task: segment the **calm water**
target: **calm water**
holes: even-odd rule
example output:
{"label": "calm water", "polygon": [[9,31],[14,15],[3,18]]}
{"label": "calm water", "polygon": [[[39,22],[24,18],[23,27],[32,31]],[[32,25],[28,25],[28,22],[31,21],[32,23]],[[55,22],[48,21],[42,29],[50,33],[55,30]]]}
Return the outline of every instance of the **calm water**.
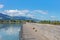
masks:
{"label": "calm water", "polygon": [[0,40],[19,40],[19,31],[21,31],[21,25],[19,24],[0,24]]}

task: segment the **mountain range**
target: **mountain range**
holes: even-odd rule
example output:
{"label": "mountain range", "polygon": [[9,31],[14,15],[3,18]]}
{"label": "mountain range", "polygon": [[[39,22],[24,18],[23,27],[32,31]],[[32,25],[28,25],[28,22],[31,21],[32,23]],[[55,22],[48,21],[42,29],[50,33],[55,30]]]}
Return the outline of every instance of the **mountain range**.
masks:
{"label": "mountain range", "polygon": [[20,16],[12,16],[14,17],[1,13],[0,14],[0,20],[32,20],[36,21],[38,20],[30,17]]}
{"label": "mountain range", "polygon": [[10,16],[0,13],[0,20],[10,20]]}

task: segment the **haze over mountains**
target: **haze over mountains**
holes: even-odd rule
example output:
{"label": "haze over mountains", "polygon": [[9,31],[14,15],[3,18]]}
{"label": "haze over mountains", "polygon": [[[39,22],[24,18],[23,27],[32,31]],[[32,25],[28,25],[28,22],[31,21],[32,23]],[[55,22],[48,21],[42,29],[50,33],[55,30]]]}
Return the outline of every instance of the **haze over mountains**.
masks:
{"label": "haze over mountains", "polygon": [[1,13],[0,14],[0,20],[35,20],[36,21],[38,19],[34,19],[30,17],[20,16],[11,16]]}

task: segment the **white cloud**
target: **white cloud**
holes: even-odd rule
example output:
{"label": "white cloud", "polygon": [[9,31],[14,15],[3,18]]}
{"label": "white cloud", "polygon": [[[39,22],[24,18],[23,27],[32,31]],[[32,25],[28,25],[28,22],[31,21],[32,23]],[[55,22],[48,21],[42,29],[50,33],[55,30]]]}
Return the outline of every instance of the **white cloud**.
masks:
{"label": "white cloud", "polygon": [[28,10],[20,10],[24,13],[27,13],[31,11]]}
{"label": "white cloud", "polygon": [[2,13],[10,16],[22,16],[33,17],[31,18],[35,17],[31,14],[30,15],[30,11],[28,10],[6,10]]}
{"label": "white cloud", "polygon": [[19,10],[15,9],[17,10],[4,10],[3,14],[5,14],[11,16],[25,16],[33,18],[36,18],[36,15],[41,14],[48,14],[48,12],[47,11],[39,10],[31,10],[33,11],[27,10]]}
{"label": "white cloud", "polygon": [[57,20],[57,17],[55,16],[51,16],[51,20]]}
{"label": "white cloud", "polygon": [[56,18],[56,16],[51,16],[51,18]]}
{"label": "white cloud", "polygon": [[34,18],[36,17],[32,14],[27,14],[26,16],[29,17]]}
{"label": "white cloud", "polygon": [[10,16],[24,16],[27,12],[28,14],[29,10],[6,10],[5,9],[4,14],[6,14]]}
{"label": "white cloud", "polygon": [[40,16],[41,21],[42,20],[45,20],[47,18],[44,16]]}
{"label": "white cloud", "polygon": [[37,13],[44,14],[48,14],[48,12],[47,11],[39,10],[35,10],[32,12]]}
{"label": "white cloud", "polygon": [[5,6],[2,4],[0,4],[0,8],[3,8]]}

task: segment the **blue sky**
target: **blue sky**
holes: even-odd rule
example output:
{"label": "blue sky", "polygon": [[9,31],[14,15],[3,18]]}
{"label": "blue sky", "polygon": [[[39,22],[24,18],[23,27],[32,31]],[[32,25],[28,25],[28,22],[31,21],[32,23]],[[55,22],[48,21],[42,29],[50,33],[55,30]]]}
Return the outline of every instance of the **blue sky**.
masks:
{"label": "blue sky", "polygon": [[[33,17],[41,20],[60,20],[59,16],[60,17],[60,0],[0,0],[0,12],[5,12],[5,14],[12,15],[13,16],[12,14],[14,14],[16,16],[17,13],[14,12],[20,12],[18,14],[20,13],[21,14],[26,16]],[[11,10],[13,11],[11,12]],[[26,11],[26,12],[25,11]],[[25,12],[25,13],[24,13]]]}

